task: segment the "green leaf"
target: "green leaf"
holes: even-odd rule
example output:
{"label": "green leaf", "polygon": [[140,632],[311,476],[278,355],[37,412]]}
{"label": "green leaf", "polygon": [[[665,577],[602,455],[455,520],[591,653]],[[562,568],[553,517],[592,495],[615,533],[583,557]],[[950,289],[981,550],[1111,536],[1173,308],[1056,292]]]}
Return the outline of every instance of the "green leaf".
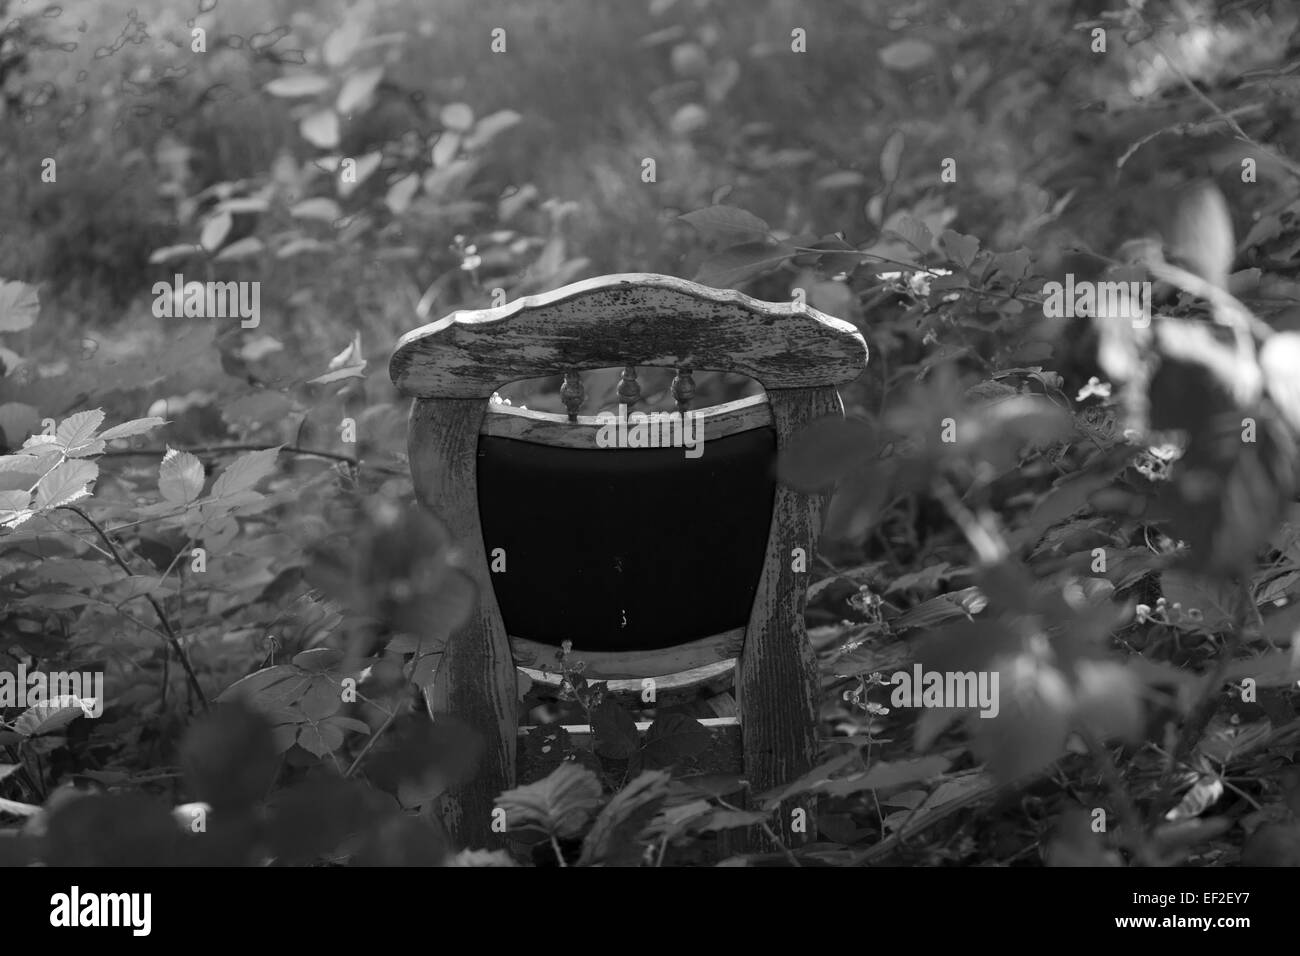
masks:
{"label": "green leaf", "polygon": [[90,444],[96,431],[103,422],[105,415],[103,409],[94,409],[76,413],[64,420],[58,425],[55,436],[58,444],[67,454],[71,454],[76,450]]}
{"label": "green leaf", "polygon": [[201,230],[199,240],[203,249],[210,253],[219,248],[233,225],[233,217],[231,213],[223,212],[214,215],[208,218]]}
{"label": "green leaf", "polygon": [[573,762],[563,762],[543,780],[507,791],[496,798],[495,804],[506,811],[506,826],[535,828],[557,838],[572,838],[582,831],[600,801],[602,790],[599,780],[592,771]]}
{"label": "green leaf", "polygon": [[106,441],[144,434],[167,423],[165,419],[158,417],[147,417],[130,421],[108,429],[99,435],[101,440]]}
{"label": "green leaf", "polygon": [[642,756],[648,768],[665,767],[670,766],[682,759],[698,756],[709,748],[711,738],[708,730],[697,719],[681,713],[670,712],[658,716],[647,730],[642,748]]}
{"label": "green leaf", "polygon": [[34,737],[52,733],[63,728],[79,717],[84,716],[91,707],[90,699],[84,700],[71,695],[66,695],[55,698],[48,703],[31,706],[19,716],[14,724],[14,730],[25,737]]}
{"label": "green leaf", "polygon": [[914,39],[901,39],[879,50],[878,55],[882,64],[888,69],[895,71],[909,71],[927,65],[934,57],[936,52],[933,46],[926,41]]}
{"label": "green leaf", "polygon": [[814,187],[819,189],[830,190],[855,188],[865,184],[866,178],[862,173],[852,170],[842,170],[823,176],[814,183]]}
{"label": "green leaf", "polygon": [[928,227],[919,219],[912,216],[905,215],[900,217],[884,230],[885,233],[891,233],[897,236],[923,254],[928,253],[933,243],[933,237]]}
{"label": "green leaf", "polygon": [[904,134],[898,130],[894,130],[888,137],[881,151],[879,161],[881,174],[886,187],[892,185],[897,179],[899,174],[901,158],[905,142]]}
{"label": "green leaf", "polygon": [[0,512],[14,512],[27,509],[31,501],[31,492],[25,489],[15,489],[17,490],[0,491]]}
{"label": "green leaf", "polygon": [[771,229],[765,221],[742,209],[726,205],[714,205],[684,214],[679,217],[693,226],[706,238],[721,238],[732,243],[761,241],[768,237]]}
{"label": "green leaf", "polygon": [[250,490],[261,480],[273,472],[280,447],[251,452],[241,456],[231,463],[214,483],[212,490],[212,497],[217,498],[229,497],[243,491]]}
{"label": "green leaf", "polygon": [[522,116],[513,110],[505,109],[493,113],[479,120],[472,131],[465,138],[465,147],[470,150],[477,150],[486,146],[497,136],[516,125],[522,120]]}
{"label": "green leaf", "polygon": [[467,104],[456,102],[445,105],[441,110],[439,116],[440,123],[444,128],[460,132],[468,131],[474,122],[474,112]]}
{"label": "green leaf", "polygon": [[73,502],[90,495],[87,484],[98,477],[98,466],[92,462],[80,460],[71,460],[61,463],[43,477],[36,489],[36,509],[42,510]]}
{"label": "green leaf", "polygon": [[793,247],[765,242],[750,242],[728,248],[705,260],[696,276],[696,281],[719,288],[731,287],[769,270],[797,253]]}
{"label": "green leaf", "polygon": [[593,748],[597,754],[606,758],[619,760],[628,759],[640,749],[640,736],[633,716],[612,698],[607,697],[596,707],[591,710],[592,731],[594,740]]}
{"label": "green leaf", "polygon": [[316,95],[327,90],[331,87],[331,81],[326,77],[308,73],[301,73],[294,75],[276,78],[265,85],[265,91],[274,96],[284,98],[291,98]]}
{"label": "green leaf", "polygon": [[265,245],[262,240],[254,236],[248,236],[227,245],[214,257],[214,261],[230,261],[251,258],[260,254],[265,250]]}
{"label": "green leaf", "polygon": [[409,206],[420,184],[420,178],[418,174],[412,173],[394,182],[388,189],[384,202],[391,212],[395,215],[401,215]]}
{"label": "green leaf", "polygon": [[296,204],[289,209],[289,214],[295,218],[310,219],[333,223],[344,214],[338,203],[331,199],[324,197],[318,197],[305,200]]}
{"label": "green leaf", "polygon": [[179,505],[188,504],[198,498],[204,483],[204,471],[202,463],[193,454],[169,448],[160,464],[158,485],[160,493],[167,502]]}
{"label": "green leaf", "polygon": [[952,230],[945,230],[941,237],[943,248],[953,262],[957,264],[964,270],[968,270],[979,250],[980,243],[976,237],[960,234]]}
{"label": "green leaf", "polygon": [[340,126],[338,114],[332,109],[322,109],[307,116],[300,123],[299,130],[304,139],[318,148],[330,150],[337,148],[340,141]]}
{"label": "green leaf", "polygon": [[1217,187],[1211,183],[1199,183],[1190,188],[1178,204],[1168,243],[1172,252],[1187,262],[1193,272],[1221,289],[1226,289],[1228,273],[1235,253],[1232,222],[1225,199]]}
{"label": "green leaf", "polygon": [[642,853],[634,839],[668,797],[671,778],[669,774],[660,770],[646,770],[614,796],[598,816],[584,840],[579,866],[602,864],[617,866],[634,866]]}
{"label": "green leaf", "polygon": [[203,252],[203,247],[196,243],[187,243],[161,247],[152,251],[148,260],[149,264],[163,264],[174,260],[191,256]]}
{"label": "green leaf", "polygon": [[21,282],[13,281],[0,281],[0,332],[16,332],[25,330],[33,325],[39,311],[39,297],[35,287]]}
{"label": "green leaf", "polygon": [[316,724],[305,724],[300,727],[298,732],[297,743],[310,753],[320,758],[326,757],[344,744],[344,735],[341,728],[328,722],[323,722]]}
{"label": "green leaf", "polygon": [[368,103],[384,74],[384,67],[372,67],[357,70],[351,73],[344,82],[336,102],[337,111],[341,114],[349,114]]}

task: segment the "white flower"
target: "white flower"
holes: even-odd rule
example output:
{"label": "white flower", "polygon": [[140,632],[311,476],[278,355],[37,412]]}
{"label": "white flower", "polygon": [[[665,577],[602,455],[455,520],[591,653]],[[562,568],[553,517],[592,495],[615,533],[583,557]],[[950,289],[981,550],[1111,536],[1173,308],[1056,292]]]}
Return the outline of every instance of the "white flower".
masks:
{"label": "white flower", "polygon": [[1112,391],[1112,385],[1108,382],[1102,382],[1095,376],[1089,379],[1087,384],[1080,389],[1076,397],[1076,401],[1081,402],[1091,397],[1110,398]]}

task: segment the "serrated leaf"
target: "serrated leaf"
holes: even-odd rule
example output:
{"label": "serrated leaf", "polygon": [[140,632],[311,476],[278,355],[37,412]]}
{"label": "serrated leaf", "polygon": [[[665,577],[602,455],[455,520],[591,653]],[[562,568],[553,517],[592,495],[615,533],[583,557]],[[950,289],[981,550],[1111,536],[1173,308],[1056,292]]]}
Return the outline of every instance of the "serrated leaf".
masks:
{"label": "serrated leaf", "polygon": [[66,454],[90,443],[96,431],[103,422],[105,415],[103,409],[93,409],[75,413],[58,424],[55,436],[57,443]]}
{"label": "serrated leaf", "polygon": [[308,73],[300,73],[289,76],[279,77],[267,83],[264,89],[273,96],[284,98],[291,98],[316,95],[329,89],[332,82],[326,77]]}
{"label": "serrated leaf", "polygon": [[250,452],[234,460],[216,480],[212,489],[212,497],[217,498],[229,497],[243,491],[250,490],[261,480],[273,472],[275,468],[277,455],[280,449],[276,448]]}
{"label": "serrated leaf", "polygon": [[495,805],[505,810],[507,827],[534,827],[556,838],[572,838],[582,831],[600,801],[602,790],[599,780],[592,771],[573,762],[563,762],[543,780],[507,791],[496,798]]}
{"label": "serrated leaf", "polygon": [[384,67],[372,67],[358,70],[351,73],[344,82],[336,102],[336,109],[341,114],[349,114],[368,102],[384,75]]}
{"label": "serrated leaf", "polygon": [[91,493],[86,486],[98,477],[98,466],[93,462],[81,460],[70,460],[60,464],[43,476],[36,490],[36,510],[42,510],[73,502],[87,496]]}
{"label": "serrated leaf", "polygon": [[771,229],[765,221],[742,209],[726,205],[715,205],[684,214],[679,217],[691,225],[707,238],[722,238],[733,243],[762,241],[768,237]]}
{"label": "serrated leaf", "polygon": [[579,866],[606,865],[634,865],[640,855],[640,849],[634,841],[637,834],[656,812],[669,794],[670,774],[660,770],[646,770],[613,797],[600,813],[584,840]]}
{"label": "serrated leaf", "polygon": [[33,325],[39,311],[39,299],[36,287],[17,281],[0,281],[0,332],[16,332],[25,330]]}
{"label": "serrated leaf", "polygon": [[897,236],[923,254],[928,252],[933,242],[933,237],[928,227],[920,219],[905,214],[884,230],[885,233],[892,233]]}
{"label": "serrated leaf", "polygon": [[110,428],[101,433],[99,437],[102,441],[107,441],[144,434],[167,423],[163,418],[151,416],[139,419],[132,420]]}
{"label": "serrated leaf", "polygon": [[70,695],[65,695],[54,698],[47,703],[31,706],[18,717],[13,726],[15,731],[25,737],[34,737],[52,733],[65,727],[75,719],[83,716],[94,709],[91,699],[83,699]]}
{"label": "serrated leaf", "polygon": [[196,500],[202,489],[204,482],[204,470],[201,461],[190,453],[169,448],[160,464],[158,485],[160,493],[165,500],[173,504],[184,505]]}
{"label": "serrated leaf", "polygon": [[960,234],[952,230],[945,230],[941,238],[944,249],[951,259],[964,270],[969,269],[979,250],[980,241],[976,237]]}

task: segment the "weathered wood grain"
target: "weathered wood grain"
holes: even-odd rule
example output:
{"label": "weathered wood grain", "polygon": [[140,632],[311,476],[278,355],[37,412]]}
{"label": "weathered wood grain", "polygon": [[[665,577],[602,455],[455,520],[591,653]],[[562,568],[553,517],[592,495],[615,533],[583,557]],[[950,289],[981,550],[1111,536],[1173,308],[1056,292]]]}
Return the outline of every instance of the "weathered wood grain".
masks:
{"label": "weathered wood grain", "polygon": [[[824,496],[805,494],[778,484],[764,565],[740,658],[737,691],[743,733],[746,775],[756,793],[787,783],[812,768],[816,756],[817,696],[818,679],[816,655],[808,637],[804,617],[809,571],[793,571],[792,549],[803,548],[810,569],[821,528]],[[834,387],[769,391],[768,396],[781,449],[796,431],[820,417],[843,414],[841,399]],[[815,807],[811,799],[783,803],[775,829],[787,846],[798,845],[816,838]],[[796,807],[803,810],[807,827],[800,833],[791,827]]]}
{"label": "weathered wood grain", "polygon": [[409,457],[417,498],[446,525],[460,549],[462,567],[478,587],[478,604],[469,621],[451,636],[430,696],[430,711],[459,719],[483,736],[486,745],[476,778],[443,797],[444,821],[462,847],[503,846],[502,838],[490,828],[495,796],[514,785],[518,718],[517,677],[510,647],[492,586],[477,506],[476,456],[478,436],[488,403],[480,399],[466,400],[415,400],[409,420]]}
{"label": "weathered wood grain", "polygon": [[[675,701],[687,696],[693,696],[703,687],[719,689],[730,686],[734,678],[736,659],[730,659],[678,672],[665,671],[658,675],[646,675],[654,678],[654,706],[663,706],[666,702]],[[606,685],[606,693],[620,697],[641,699],[646,686],[643,682],[645,678],[628,679],[608,679]],[[562,676],[552,671],[545,671],[527,667],[520,667],[534,683],[558,691]],[[603,678],[594,678],[588,671],[583,674],[589,679],[605,680]]]}
{"label": "weathered wood grain", "polygon": [[[595,440],[604,423],[596,416],[578,416],[575,422],[565,415],[493,404],[485,417],[482,435],[507,438],[557,447],[596,449],[600,447]],[[771,415],[765,395],[758,395],[698,410],[702,416],[701,423],[705,440],[711,441],[752,429],[771,426]]]}
{"label": "weathered wood grain", "polygon": [[[745,636],[744,628],[737,628],[674,647],[660,649],[608,652],[585,652],[575,647],[570,656],[571,660],[585,662],[584,674],[591,679],[637,679],[681,672],[735,658],[739,655]],[[556,647],[527,639],[511,637],[510,642],[518,666],[553,672],[558,670]]]}
{"label": "weathered wood grain", "polygon": [[866,344],[854,326],[802,304],[762,302],[733,290],[712,289],[684,279],[656,274],[630,273],[597,277],[491,309],[457,312],[403,335],[390,361],[390,377],[403,393],[417,397],[488,398],[496,388],[513,381],[569,371],[632,365],[676,367],[735,372],[753,377],[767,389],[848,383],[863,373]]}

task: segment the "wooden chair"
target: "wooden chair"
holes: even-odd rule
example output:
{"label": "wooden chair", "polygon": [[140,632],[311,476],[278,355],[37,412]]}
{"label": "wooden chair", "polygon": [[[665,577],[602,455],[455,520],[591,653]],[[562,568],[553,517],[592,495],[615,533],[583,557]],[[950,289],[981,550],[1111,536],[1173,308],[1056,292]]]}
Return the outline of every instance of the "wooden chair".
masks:
{"label": "wooden chair", "polygon": [[[431,695],[433,712],[451,714],[482,732],[488,743],[478,776],[443,801],[447,825],[466,846],[500,845],[502,837],[491,829],[493,799],[516,782],[519,731],[517,665],[542,676],[568,637],[587,677],[639,689],[642,677],[656,677],[660,692],[710,680],[734,667],[738,717],[712,720],[710,731],[743,754],[743,772],[756,792],[787,782],[810,768],[816,755],[817,674],[804,623],[804,600],[826,495],[801,493],[774,481],[774,456],[807,422],[844,413],[836,386],[857,379],[867,364],[866,344],[855,327],[797,302],[771,303],[657,274],[617,274],[590,279],[488,310],[457,312],[403,335],[390,361],[391,380],[414,400],[409,427],[409,454],[416,495],[460,541],[466,570],[479,585],[480,601],[472,619],[452,636]],[[602,448],[596,438],[609,420],[579,414],[585,401],[580,371],[624,366],[618,397],[634,410],[640,397],[636,366],[675,367],[671,392],[681,412],[702,415],[704,442],[701,456],[688,459],[683,448]],[[489,402],[495,390],[511,382],[560,373],[567,416],[527,411]],[[693,412],[693,369],[742,373],[761,383],[766,395]],[[790,813],[780,821],[791,844],[816,833],[789,832]]]}

